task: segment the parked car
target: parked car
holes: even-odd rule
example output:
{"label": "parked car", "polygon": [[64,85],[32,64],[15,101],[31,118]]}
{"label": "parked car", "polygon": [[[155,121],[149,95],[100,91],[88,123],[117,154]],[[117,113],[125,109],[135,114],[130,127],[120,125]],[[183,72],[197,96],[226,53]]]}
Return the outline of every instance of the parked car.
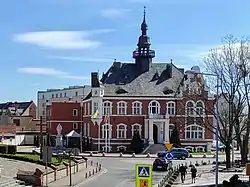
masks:
{"label": "parked car", "polygon": [[168,167],[168,163],[169,164],[166,158],[162,157],[163,158],[156,158],[153,163],[153,171],[158,171],[160,170],[167,171]]}
{"label": "parked car", "polygon": [[171,153],[174,159],[180,159],[184,160],[190,156],[190,155],[187,149],[183,148],[173,148],[169,151],[160,152],[156,155],[160,158],[161,157],[165,157],[165,158],[167,157],[167,153]]}

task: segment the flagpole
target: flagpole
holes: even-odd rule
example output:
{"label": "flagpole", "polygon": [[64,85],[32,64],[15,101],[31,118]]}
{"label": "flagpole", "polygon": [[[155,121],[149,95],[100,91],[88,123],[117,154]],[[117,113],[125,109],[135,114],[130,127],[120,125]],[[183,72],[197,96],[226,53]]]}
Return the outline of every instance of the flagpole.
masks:
{"label": "flagpole", "polygon": [[100,127],[101,123],[102,122],[98,123],[98,152],[100,152]]}
{"label": "flagpole", "polygon": [[107,148],[108,144],[107,146],[108,131],[109,126],[108,125],[107,115],[106,113],[105,120],[105,151],[107,154]]}
{"label": "flagpole", "polygon": [[[111,125],[110,120],[110,116],[108,114],[108,120],[110,125]],[[110,148],[110,137],[107,138],[109,138],[108,141],[108,145]],[[111,134],[112,132],[113,131],[110,132]],[[110,150],[107,151],[110,152]],[[112,138],[112,133],[111,135]]]}

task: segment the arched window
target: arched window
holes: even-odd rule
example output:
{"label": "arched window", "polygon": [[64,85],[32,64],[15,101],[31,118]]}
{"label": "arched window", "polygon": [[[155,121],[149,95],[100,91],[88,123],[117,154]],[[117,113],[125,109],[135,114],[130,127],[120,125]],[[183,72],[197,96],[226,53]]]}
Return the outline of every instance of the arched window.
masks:
{"label": "arched window", "polygon": [[197,125],[189,125],[191,126],[187,126],[186,131],[186,139],[204,139],[204,128],[201,127]]}
{"label": "arched window", "polygon": [[112,136],[112,125],[110,124],[103,124],[102,127],[102,138],[106,139],[104,138],[110,138],[111,140]]}
{"label": "arched window", "polygon": [[127,113],[127,103],[125,101],[121,101],[117,103],[117,114],[120,115],[126,115]]}
{"label": "arched window", "polygon": [[186,104],[186,114],[189,115],[194,115],[194,107],[195,107],[193,102],[192,101],[188,101]]}
{"label": "arched window", "polygon": [[148,106],[149,110],[149,114],[160,114],[160,103],[157,101],[151,101],[149,104],[149,108]]}
{"label": "arched window", "polygon": [[171,102],[173,101],[167,103],[167,114],[170,115],[175,115],[175,102]]}
{"label": "arched window", "polygon": [[131,132],[132,130],[132,136],[133,136],[135,131],[137,130],[139,133],[141,137],[141,125],[136,123],[137,124],[133,124],[132,127]]}
{"label": "arched window", "polygon": [[142,103],[138,101],[136,101],[132,103],[132,114],[135,115],[141,115],[142,113]]}
{"label": "arched window", "polygon": [[120,139],[126,139],[127,126],[124,124],[120,124],[118,125],[117,126],[117,138]]}
{"label": "arched window", "polygon": [[175,125],[173,124],[169,124],[169,138],[170,138],[174,129]]}
{"label": "arched window", "polygon": [[112,113],[112,102],[108,101],[104,101],[106,102],[103,102],[103,115],[111,115]]}
{"label": "arched window", "polygon": [[204,115],[204,105],[202,101],[197,101],[196,106],[196,114],[199,115]]}

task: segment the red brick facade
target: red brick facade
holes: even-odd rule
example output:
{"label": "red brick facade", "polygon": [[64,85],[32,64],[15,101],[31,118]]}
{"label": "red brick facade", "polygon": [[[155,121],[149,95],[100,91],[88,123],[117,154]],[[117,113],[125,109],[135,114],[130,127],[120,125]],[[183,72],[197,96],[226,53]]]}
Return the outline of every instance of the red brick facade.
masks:
{"label": "red brick facade", "polygon": [[48,122],[50,127],[50,131],[52,135],[56,135],[57,133],[56,128],[58,124],[61,124],[63,128],[62,133],[65,135],[71,131],[74,130],[78,132],[80,131],[81,119],[81,112],[82,112],[80,103],[70,102],[53,102],[49,107],[48,105],[47,110]]}

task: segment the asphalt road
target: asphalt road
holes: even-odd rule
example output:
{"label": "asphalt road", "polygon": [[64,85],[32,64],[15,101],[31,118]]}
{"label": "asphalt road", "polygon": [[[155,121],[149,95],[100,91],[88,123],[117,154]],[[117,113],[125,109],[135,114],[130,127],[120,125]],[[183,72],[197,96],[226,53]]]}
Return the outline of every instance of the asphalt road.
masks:
{"label": "asphalt road", "polygon": [[[155,159],[145,158],[107,158],[101,157],[97,158],[91,158],[93,161],[101,163],[103,167],[107,169],[107,172],[100,176],[96,177],[95,176],[92,180],[88,180],[81,185],[79,186],[82,187],[94,187],[92,186],[99,187],[103,186],[116,187],[134,187],[135,185],[135,164],[152,164],[154,160]],[[164,176],[167,173],[163,172],[153,172],[153,186],[157,186],[157,185]],[[194,163],[197,161],[205,160],[209,160],[207,159],[202,159],[196,158],[194,159],[190,158],[185,161],[175,160],[173,161],[173,165],[177,165],[183,162],[187,162],[190,163],[190,161]],[[210,159],[211,161],[214,159]]]}

